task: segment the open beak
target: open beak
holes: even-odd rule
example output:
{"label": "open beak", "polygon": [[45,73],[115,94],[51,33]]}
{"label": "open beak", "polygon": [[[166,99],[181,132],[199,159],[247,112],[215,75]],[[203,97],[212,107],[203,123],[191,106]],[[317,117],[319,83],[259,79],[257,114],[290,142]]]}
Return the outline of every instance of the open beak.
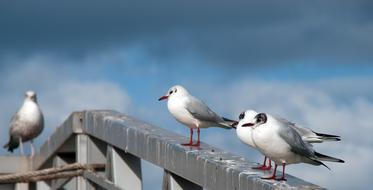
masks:
{"label": "open beak", "polygon": [[163,96],[159,98],[158,101],[164,100],[169,98],[168,97],[168,96]]}
{"label": "open beak", "polygon": [[255,125],[252,123],[245,123],[247,124],[243,124],[242,127],[253,127]]}

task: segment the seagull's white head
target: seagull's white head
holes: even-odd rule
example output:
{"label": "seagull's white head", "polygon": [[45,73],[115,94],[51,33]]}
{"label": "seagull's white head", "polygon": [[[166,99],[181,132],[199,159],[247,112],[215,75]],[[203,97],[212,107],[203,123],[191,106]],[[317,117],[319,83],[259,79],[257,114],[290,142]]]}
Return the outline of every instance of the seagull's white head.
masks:
{"label": "seagull's white head", "polygon": [[239,121],[232,124],[232,127],[236,127],[238,124],[239,126],[246,123],[253,118],[258,114],[256,111],[252,110],[247,110],[243,112],[239,115]]}
{"label": "seagull's white head", "polygon": [[245,120],[254,118],[258,113],[256,111],[252,110],[245,110],[247,111],[243,112],[239,115],[239,119],[240,121],[245,119]]}
{"label": "seagull's white head", "polygon": [[28,100],[35,102],[37,102],[37,96],[35,92],[34,91],[30,91],[30,90],[26,92],[25,95],[25,99]]}
{"label": "seagull's white head", "polygon": [[179,85],[176,85],[172,87],[167,91],[166,95],[163,96],[158,99],[159,101],[167,99],[174,97],[187,95],[189,94],[187,90],[183,87]]}
{"label": "seagull's white head", "polygon": [[267,121],[267,114],[263,113],[258,113],[260,114],[256,114],[254,117],[250,116],[252,117],[247,119],[249,119],[247,123],[242,124],[242,127],[250,127],[255,128],[261,125],[266,123]]}

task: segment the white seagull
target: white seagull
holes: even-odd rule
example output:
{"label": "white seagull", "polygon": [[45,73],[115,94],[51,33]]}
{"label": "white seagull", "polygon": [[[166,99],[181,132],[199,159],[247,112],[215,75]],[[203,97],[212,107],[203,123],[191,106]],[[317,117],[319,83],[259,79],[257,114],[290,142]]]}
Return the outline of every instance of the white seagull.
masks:
{"label": "white seagull", "polygon": [[[248,110],[244,112],[242,112],[239,116],[239,121],[238,123],[234,123],[233,126],[236,126],[236,133],[240,140],[244,143],[250,146],[255,149],[256,149],[256,146],[252,140],[252,131],[253,129],[249,127],[242,127],[242,125],[248,122],[249,122],[250,119],[255,117],[258,113],[256,111],[252,110]],[[264,160],[263,165],[261,165],[257,167],[253,167],[253,169],[266,170],[270,170],[272,166],[271,164],[271,160],[269,158],[268,161],[268,166],[266,165],[267,157],[265,157]]]}
{"label": "white seagull", "polygon": [[8,143],[3,146],[11,152],[19,146],[20,146],[20,151],[22,155],[24,155],[23,148],[23,142],[30,141],[31,145],[31,157],[34,157],[35,149],[33,143],[33,139],[37,137],[42,131],[44,127],[44,121],[42,112],[37,103],[36,93],[32,91],[27,91],[25,94],[25,98],[22,106],[13,116],[10,123],[10,128],[9,133],[10,139]]}
{"label": "white seagull", "polygon": [[278,165],[283,165],[282,177],[276,180],[285,180],[285,167],[287,164],[304,163],[315,165],[322,165],[328,168],[322,161],[327,161],[344,163],[343,160],[318,153],[313,149],[311,144],[303,140],[299,133],[293,128],[289,126],[287,122],[283,122],[283,120],[279,120],[268,114],[264,113],[260,113],[255,116],[247,123],[243,124],[242,127],[252,127],[252,140],[258,150],[267,157],[275,162],[275,168],[272,176],[262,178],[265,179],[276,179],[276,170]]}
{"label": "white seagull", "polygon": [[[294,123],[290,122],[284,118],[276,117],[276,119],[285,125],[286,125],[294,129],[301,136],[303,141],[305,141],[309,143],[321,143],[325,141],[340,141],[340,136],[320,133],[315,132],[310,129],[299,126]],[[249,127],[242,127],[242,125],[248,122],[248,120],[253,118],[258,114],[256,111],[252,110],[245,110],[247,111],[241,113],[239,116],[239,122],[234,124],[235,126],[236,124],[236,133],[240,140],[246,144],[247,144],[255,149],[256,149],[256,146],[252,140],[252,136],[251,138],[253,128]],[[271,161],[269,158],[268,167],[266,164],[267,157],[265,157],[264,160],[263,165],[256,167],[252,168],[255,169],[266,170],[270,170],[271,168]]]}
{"label": "white seagull", "polygon": [[[182,145],[191,146],[200,146],[200,128],[206,128],[215,126],[227,129],[231,129],[232,125],[235,121],[224,118],[220,116],[211,110],[205,103],[191,95],[188,92],[185,88],[179,85],[174,85],[176,86],[171,87],[166,94],[158,99],[159,101],[167,99],[168,100],[167,105],[169,111],[176,120],[190,128],[190,142]],[[197,129],[198,137],[197,143],[193,145],[193,129]]]}

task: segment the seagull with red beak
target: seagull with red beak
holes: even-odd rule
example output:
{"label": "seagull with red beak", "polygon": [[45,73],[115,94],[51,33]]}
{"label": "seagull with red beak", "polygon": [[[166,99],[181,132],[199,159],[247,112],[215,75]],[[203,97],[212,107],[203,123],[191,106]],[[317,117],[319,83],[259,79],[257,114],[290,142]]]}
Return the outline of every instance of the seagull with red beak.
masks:
{"label": "seagull with red beak", "polygon": [[[252,128],[251,141],[256,145],[256,149],[260,151],[261,153],[275,162],[275,168],[272,176],[262,178],[266,179],[286,180],[285,175],[285,166],[289,164],[304,163],[315,165],[322,165],[328,168],[322,161],[326,161],[344,163],[343,160],[324,155],[315,151],[310,143],[302,139],[302,137],[297,130],[290,126],[288,122],[285,122],[265,113],[260,113],[249,119],[247,123],[242,124],[242,127],[248,127]],[[278,165],[282,165],[282,178],[276,178],[276,170]]]}
{"label": "seagull with red beak", "polygon": [[[256,149],[256,146],[252,139],[252,131],[253,129],[254,128],[242,126],[245,124],[251,119],[257,115],[258,114],[256,111],[252,110],[248,110],[244,112],[242,112],[239,116],[239,122],[234,124],[236,127],[236,133],[239,139],[244,143],[255,149]],[[260,165],[256,167],[253,167],[253,169],[266,170],[270,170],[272,166],[271,164],[271,160],[266,157],[264,159],[263,165]],[[268,166],[267,163],[267,159],[268,161]]]}
{"label": "seagull with red beak", "polygon": [[[174,118],[179,122],[190,128],[190,139],[189,143],[181,144],[187,146],[200,146],[200,128],[217,127],[228,129],[232,129],[232,124],[236,122],[232,120],[227,119],[220,116],[211,110],[205,103],[193,96],[189,94],[187,90],[183,87],[179,85],[175,85],[168,90],[166,94],[158,99],[159,101],[164,100],[168,100],[167,105],[169,111]],[[197,129],[198,136],[197,143],[193,144],[193,129]]]}
{"label": "seagull with red beak", "polygon": [[[330,141],[340,141],[340,136],[320,133],[312,131],[311,129],[302,127],[298,125],[283,118],[277,117],[275,119],[284,125],[292,128],[301,136],[303,141],[310,143],[320,143]],[[255,144],[252,139],[252,132],[253,128],[249,127],[248,120],[254,118],[258,113],[253,110],[246,110],[239,115],[239,122],[235,123],[236,129],[236,133],[239,139],[244,143],[255,149],[257,148]],[[271,170],[271,160],[266,157],[264,159],[263,165],[257,166],[252,169],[267,170]],[[268,159],[268,165],[265,163]]]}

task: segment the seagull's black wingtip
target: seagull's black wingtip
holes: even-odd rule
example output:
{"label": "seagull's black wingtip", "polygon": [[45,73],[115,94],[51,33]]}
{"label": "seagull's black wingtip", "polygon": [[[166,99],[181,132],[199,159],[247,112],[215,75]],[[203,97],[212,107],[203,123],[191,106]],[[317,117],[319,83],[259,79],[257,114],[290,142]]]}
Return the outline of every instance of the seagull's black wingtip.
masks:
{"label": "seagull's black wingtip", "polygon": [[227,122],[233,122],[233,123],[238,121],[233,120],[223,117],[222,118],[223,120]]}

